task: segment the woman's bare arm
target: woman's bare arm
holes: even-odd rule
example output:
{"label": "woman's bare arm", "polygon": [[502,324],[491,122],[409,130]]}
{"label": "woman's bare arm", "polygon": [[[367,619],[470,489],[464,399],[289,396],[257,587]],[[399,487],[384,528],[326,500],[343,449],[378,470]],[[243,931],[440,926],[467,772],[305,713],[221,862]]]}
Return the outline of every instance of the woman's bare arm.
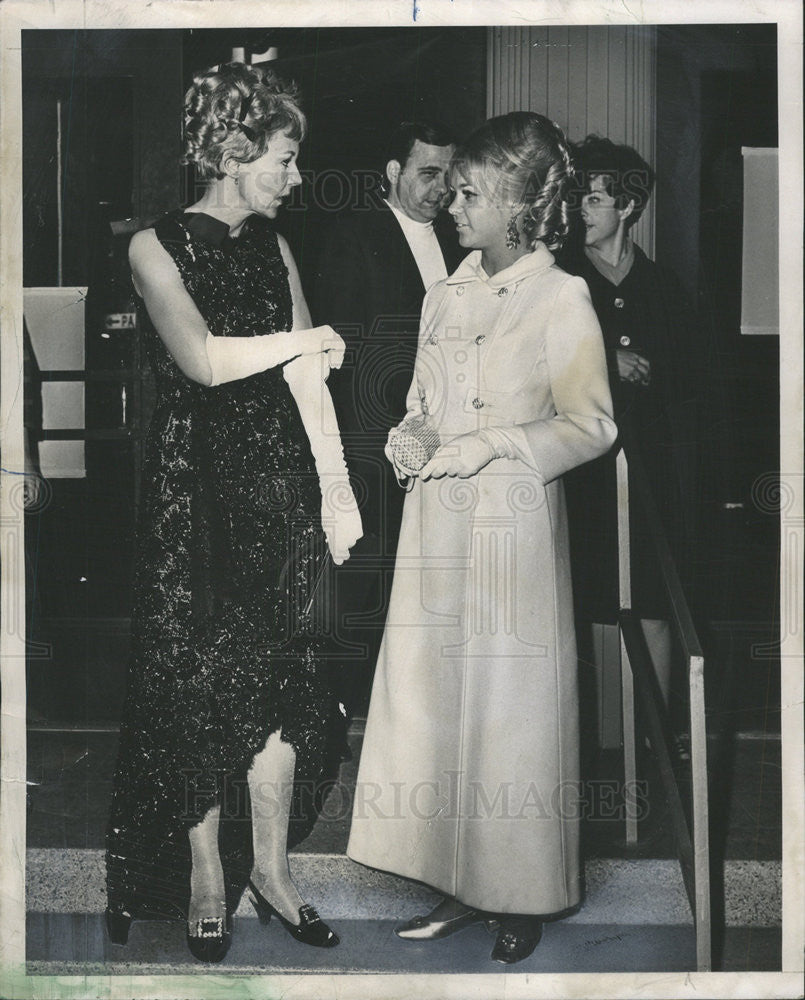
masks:
{"label": "woman's bare arm", "polygon": [[306,302],[298,270],[286,239],[278,234],[277,237],[280,251],[284,262],[288,270],[290,287],[293,305],[293,329],[303,329],[311,327],[312,322],[310,312]]}
{"label": "woman's bare arm", "polygon": [[[310,319],[303,295],[299,306],[294,306],[294,322],[307,320],[306,328],[249,337],[210,338],[207,324],[186,290],[173,260],[160,243],[153,228],[136,233],[130,242],[129,255],[135,288],[142,297],[155,328],[180,369],[189,379],[207,386],[241,377],[282,364],[302,354],[313,354],[328,350],[328,345],[338,352],[344,341],[329,327],[309,329]],[[211,364],[210,345],[215,347],[216,364]],[[293,274],[301,296],[301,285],[294,265]]]}
{"label": "woman's bare arm", "polygon": [[129,258],[135,288],[143,299],[151,321],[180,370],[190,379],[204,385],[211,385],[212,375],[205,344],[208,333],[208,327],[192,299],[186,290],[173,260],[160,243],[153,228],[134,233],[129,246]]}

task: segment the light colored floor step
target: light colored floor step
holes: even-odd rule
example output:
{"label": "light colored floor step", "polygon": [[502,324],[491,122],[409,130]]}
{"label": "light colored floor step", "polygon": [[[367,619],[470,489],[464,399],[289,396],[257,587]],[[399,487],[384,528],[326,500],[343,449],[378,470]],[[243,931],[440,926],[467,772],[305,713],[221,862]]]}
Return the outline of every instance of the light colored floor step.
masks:
{"label": "light colored floor step", "polygon": [[[662,925],[684,925],[692,922],[678,862],[665,859],[591,859],[585,864],[586,898],[578,913],[564,920],[563,924]],[[291,870],[304,898],[310,899],[327,919],[398,921],[427,910],[439,897],[422,885],[358,865],[341,854],[308,854],[291,855]],[[28,849],[26,857],[27,908],[30,913],[99,914],[105,909],[104,854],[98,849]],[[727,861],[724,873],[725,922],[727,926],[778,927],[781,922],[781,863],[774,861]],[[245,897],[236,916],[247,918],[255,915]]]}
{"label": "light colored floor step", "polygon": [[[506,968],[489,959],[494,940],[483,925],[474,925],[444,940],[428,942],[401,941],[393,932],[395,921],[367,920],[331,920],[342,941],[333,949],[315,949],[294,941],[274,919],[266,928],[255,919],[234,919],[232,945],[222,964],[210,967],[194,961],[186,948],[183,926],[180,922],[134,922],[127,946],[109,944],[101,915],[29,914],[27,922],[27,971],[29,975],[68,976],[138,976],[191,973],[216,977],[241,974],[300,975],[365,973],[400,974],[496,974]],[[691,926],[586,924],[558,922],[545,925],[542,940],[534,953],[511,970],[518,973],[615,972],[666,972],[695,970],[695,937]],[[297,996],[301,983],[291,980],[285,990],[273,979],[261,993],[258,988],[231,995],[223,985],[204,995]],[[396,994],[399,998],[419,995],[407,979]],[[315,995],[337,995],[331,988]],[[466,990],[452,995],[467,998]],[[485,992],[472,995],[502,995]],[[338,995],[352,996],[349,990]]]}

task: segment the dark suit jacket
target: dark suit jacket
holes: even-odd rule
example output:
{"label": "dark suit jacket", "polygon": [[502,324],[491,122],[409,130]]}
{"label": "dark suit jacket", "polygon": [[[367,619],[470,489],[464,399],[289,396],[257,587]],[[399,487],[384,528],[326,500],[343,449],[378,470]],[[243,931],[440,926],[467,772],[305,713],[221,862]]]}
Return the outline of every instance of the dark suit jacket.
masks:
{"label": "dark suit jacket", "polygon": [[[401,419],[405,411],[405,399],[413,372],[419,321],[425,290],[414,258],[395,215],[380,198],[367,210],[341,214],[335,219],[324,240],[315,277],[313,307],[315,323],[329,323],[339,331],[349,346],[349,357],[333,386],[351,381],[351,412],[345,413],[344,431],[386,437],[389,428]],[[450,275],[467,252],[459,246],[453,222],[443,212],[433,224]]]}
{"label": "dark suit jacket", "polygon": [[[331,373],[330,382],[350,471],[361,480],[356,489],[367,531],[387,534],[386,554],[393,556],[403,493],[390,476],[390,467],[383,454],[389,429],[401,420],[405,412],[405,401],[413,374],[420,314],[425,291],[417,265],[395,215],[382,200],[376,199],[368,210],[345,213],[335,217],[322,244],[311,297],[315,323],[335,326],[349,347],[342,370]],[[459,246],[453,221],[443,212],[433,223],[449,275],[468,252]],[[390,493],[390,508],[381,515],[383,493]]]}

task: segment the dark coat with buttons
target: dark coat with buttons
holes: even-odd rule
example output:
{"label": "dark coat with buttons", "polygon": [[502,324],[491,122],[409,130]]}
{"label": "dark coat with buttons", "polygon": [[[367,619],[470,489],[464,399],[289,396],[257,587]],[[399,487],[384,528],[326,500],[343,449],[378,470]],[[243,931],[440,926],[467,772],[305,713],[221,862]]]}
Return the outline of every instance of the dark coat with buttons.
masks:
{"label": "dark coat with buttons", "polygon": [[[650,261],[637,245],[633,266],[621,283],[614,286],[582,253],[563,262],[564,269],[585,278],[604,336],[615,417],[622,435],[627,429],[638,446],[667,535],[680,562],[684,536],[689,530],[694,489],[695,396],[694,375],[697,369],[696,323],[686,295],[674,274]],[[618,607],[616,456],[620,440],[609,454],[572,472],[566,479],[573,559],[572,564],[577,613],[584,620],[615,623]],[[647,524],[641,515],[636,497],[632,497],[632,606],[645,618],[668,618],[668,609]],[[617,348],[633,349],[651,362],[651,380],[648,386],[622,381],[618,374],[616,355]]]}

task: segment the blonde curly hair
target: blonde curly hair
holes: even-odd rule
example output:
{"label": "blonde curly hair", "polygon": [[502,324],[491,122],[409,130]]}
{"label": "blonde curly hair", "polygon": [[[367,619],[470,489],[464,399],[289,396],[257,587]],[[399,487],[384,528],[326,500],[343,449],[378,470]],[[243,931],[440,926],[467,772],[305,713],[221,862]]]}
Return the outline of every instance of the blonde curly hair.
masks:
{"label": "blonde curly hair", "polygon": [[259,69],[243,63],[232,62],[197,73],[184,99],[183,164],[193,164],[201,178],[224,177],[222,166],[225,155],[241,163],[252,162],[264,154],[272,137],[281,132],[300,142],[306,133],[306,119],[298,104],[298,91],[294,84],[287,84],[272,71]]}
{"label": "blonde curly hair", "polygon": [[450,165],[451,178],[460,173],[468,182],[471,178],[491,200],[513,206],[523,206],[522,227],[525,238],[531,250],[539,240],[551,250],[560,249],[569,229],[568,183],[573,174],[573,166],[568,143],[562,129],[555,123],[538,113],[519,111],[489,119],[456,149]]}

